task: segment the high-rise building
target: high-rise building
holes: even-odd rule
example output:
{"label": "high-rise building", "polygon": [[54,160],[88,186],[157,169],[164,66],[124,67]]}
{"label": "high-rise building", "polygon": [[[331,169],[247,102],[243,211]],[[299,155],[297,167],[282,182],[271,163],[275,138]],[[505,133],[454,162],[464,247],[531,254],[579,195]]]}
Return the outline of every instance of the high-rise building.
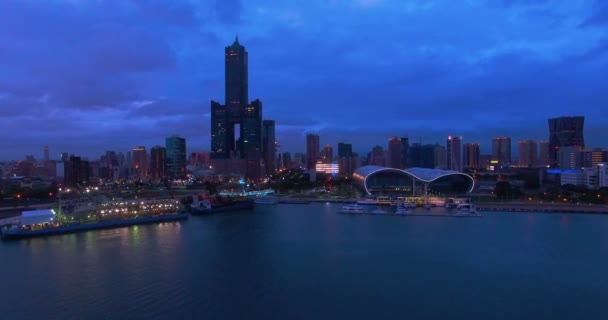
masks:
{"label": "high-rise building", "polygon": [[580,169],[582,166],[582,158],[581,147],[575,146],[570,146],[566,147],[562,147],[559,149],[557,161],[556,163],[559,163],[559,168],[564,170],[573,169]]}
{"label": "high-rise building", "polygon": [[538,152],[539,157],[538,164],[541,166],[546,167],[550,165],[550,149],[549,142],[547,141],[539,141],[539,154]]}
{"label": "high-rise building", "polygon": [[143,145],[132,149],[132,167],[136,176],[140,178],[146,178],[148,174],[148,170],[147,154],[146,149]]}
{"label": "high-rise building", "polygon": [[409,143],[409,139],[406,137],[402,137],[400,138],[401,146],[401,151],[400,168],[404,169],[408,167],[408,159]]}
{"label": "high-rise building", "polygon": [[350,157],[352,156],[352,144],[340,142],[339,144],[338,142],[338,156],[339,158]]}
{"label": "high-rise building", "polygon": [[313,134],[307,134],[306,139],[306,168],[309,170],[314,170],[317,162],[319,158],[320,146],[320,142],[319,135]]}
{"label": "high-rise building", "polygon": [[518,149],[519,159],[518,161],[520,166],[526,166],[531,167],[537,165],[538,161],[537,152],[538,148],[537,146],[537,142],[533,140],[523,140],[518,142]]}
{"label": "high-rise building", "polygon": [[45,146],[43,150],[43,159],[44,163],[46,163],[50,160],[49,151],[49,147],[47,146]]}
{"label": "high-rise building", "polygon": [[[248,104],[248,52],[239,42],[237,37],[232,45],[225,48],[225,106],[211,100],[211,151],[210,158],[215,159],[228,159],[234,153],[238,153],[241,158],[246,158],[249,151],[262,153],[262,104],[260,100],[256,100]],[[235,128],[239,124],[240,134],[238,141],[235,140]]]}
{"label": "high-rise building", "polygon": [[283,151],[281,160],[282,164],[282,168],[290,168],[292,167],[292,163],[291,154],[290,152],[284,152]]}
{"label": "high-rise building", "polygon": [[64,184],[66,187],[70,187],[85,186],[89,184],[89,162],[83,160],[79,157],[74,156],[70,156],[68,160],[64,161]]}
{"label": "high-rise building", "polygon": [[186,140],[183,138],[176,135],[170,136],[172,137],[167,137],[165,141],[166,155],[166,173],[168,178],[173,179],[182,179],[186,177]]}
{"label": "high-rise building", "polygon": [[465,168],[476,170],[480,168],[480,145],[477,143],[465,143],[463,146],[463,164]]}
{"label": "high-rise building", "polygon": [[372,150],[368,155],[367,163],[370,165],[385,166],[386,164],[384,152],[382,146],[375,146]]}
{"label": "high-rise building", "polygon": [[276,161],[276,145],[275,124],[275,120],[263,120],[262,124],[263,128],[262,133],[262,146],[264,155],[264,159],[266,171],[266,175],[274,174],[276,167],[275,163]]}
{"label": "high-rise building", "polygon": [[156,146],[151,149],[151,171],[150,169],[151,178],[155,181],[164,181],[166,174],[167,165],[166,162],[166,149],[161,146]]}
{"label": "high-rise building", "polygon": [[448,136],[446,143],[446,159],[447,169],[451,170],[460,171],[462,170],[462,162],[461,151],[462,137],[454,136]]}
{"label": "high-rise building", "polygon": [[67,152],[63,152],[60,154],[60,158],[62,162],[68,161],[69,160],[69,156]]}
{"label": "high-rise building", "polygon": [[400,138],[396,137],[393,137],[388,140],[388,166],[392,168],[401,169],[405,169],[402,165],[402,143]]}
{"label": "high-rise building", "polygon": [[492,139],[492,152],[493,160],[497,160],[500,165],[507,164],[511,163],[511,141],[510,137],[496,137]]}
{"label": "high-rise building", "polygon": [[558,154],[560,149],[566,147],[574,147],[585,148],[583,131],[584,125],[584,116],[575,116],[573,117],[564,117],[552,118],[548,120],[550,134],[549,139],[550,165],[553,167],[561,167],[561,165],[558,161]]}
{"label": "high-rise building", "polygon": [[581,150],[581,166],[585,168],[597,168],[599,164],[608,161],[606,157],[608,153],[606,150],[599,148],[590,148]]}
{"label": "high-rise building", "polygon": [[429,145],[428,146],[429,151],[423,151],[423,154],[430,153],[431,146],[434,154],[433,159],[434,157],[434,160],[432,168],[440,169],[445,170],[447,167],[447,152],[446,147],[443,146],[438,143],[434,144],[436,145]]}
{"label": "high-rise building", "polygon": [[326,144],[322,151],[321,155],[321,159],[323,163],[329,164],[333,162],[333,148],[330,144]]}

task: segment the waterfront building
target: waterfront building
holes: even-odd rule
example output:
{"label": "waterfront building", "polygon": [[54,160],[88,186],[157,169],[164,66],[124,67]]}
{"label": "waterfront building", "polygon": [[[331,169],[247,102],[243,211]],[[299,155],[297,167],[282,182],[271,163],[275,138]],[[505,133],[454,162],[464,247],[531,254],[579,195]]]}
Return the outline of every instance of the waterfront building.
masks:
{"label": "waterfront building", "polygon": [[309,170],[314,170],[317,162],[319,159],[320,146],[320,142],[319,135],[310,133],[306,137],[306,168]]}
{"label": "waterfront building", "polygon": [[147,178],[148,174],[148,162],[146,149],[143,145],[132,149],[132,167],[134,171],[135,176],[141,179]]}
{"label": "waterfront building", "polygon": [[166,177],[167,163],[166,161],[167,157],[165,148],[161,146],[156,146],[151,149],[151,178],[155,181],[159,182],[160,181],[164,181]]}
{"label": "waterfront building", "polygon": [[523,140],[518,142],[518,150],[519,158],[518,162],[520,166],[525,166],[530,167],[535,166],[539,163],[537,153],[538,148],[537,146],[537,142],[533,140]]}
{"label": "waterfront building", "polygon": [[461,151],[462,137],[456,136],[448,136],[446,143],[446,166],[448,170],[462,171],[462,162]]}
{"label": "waterfront building", "polygon": [[581,155],[581,166],[587,168],[595,168],[601,163],[608,161],[607,154],[608,156],[608,151],[600,148],[589,148],[587,149],[583,149],[580,151]]}
{"label": "waterfront building", "polygon": [[353,181],[358,188],[367,195],[380,194],[406,195],[417,196],[424,195],[430,193],[434,193],[446,195],[463,195],[469,193],[473,190],[475,184],[474,180],[470,175],[452,170],[447,170],[423,168],[417,168],[399,169],[368,165],[358,168],[353,175]]}
{"label": "waterfront building", "polygon": [[559,151],[565,147],[572,147],[585,148],[583,131],[584,125],[584,116],[575,116],[573,117],[564,117],[552,118],[548,120],[549,128],[549,159],[551,167],[564,167],[559,162]]}
{"label": "waterfront building", "polygon": [[492,154],[493,160],[497,160],[499,165],[510,164],[511,162],[511,141],[510,137],[496,137],[492,139]]}
{"label": "waterfront building", "polygon": [[607,187],[608,187],[608,163],[604,162],[599,164],[598,165],[598,187],[602,188]]}
{"label": "waterfront building", "polygon": [[465,168],[476,170],[480,168],[480,145],[477,143],[465,143],[463,146],[463,163]]}

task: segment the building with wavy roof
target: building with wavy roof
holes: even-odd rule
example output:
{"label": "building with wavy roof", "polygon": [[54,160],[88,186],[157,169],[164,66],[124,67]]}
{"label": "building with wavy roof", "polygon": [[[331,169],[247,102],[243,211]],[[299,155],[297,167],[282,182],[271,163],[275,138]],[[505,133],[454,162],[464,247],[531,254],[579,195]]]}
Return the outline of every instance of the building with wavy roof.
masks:
{"label": "building with wavy roof", "polygon": [[364,166],[357,169],[353,174],[353,179],[357,187],[363,192],[368,195],[377,194],[395,194],[417,196],[421,196],[431,193],[445,195],[463,195],[469,193],[474,189],[475,183],[473,177],[467,174],[458,171],[423,168],[409,168],[404,170],[379,166]]}

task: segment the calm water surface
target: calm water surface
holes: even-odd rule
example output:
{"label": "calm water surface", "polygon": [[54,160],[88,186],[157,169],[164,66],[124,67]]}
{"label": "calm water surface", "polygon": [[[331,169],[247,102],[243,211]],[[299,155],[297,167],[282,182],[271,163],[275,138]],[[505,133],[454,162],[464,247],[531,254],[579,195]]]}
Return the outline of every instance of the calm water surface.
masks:
{"label": "calm water surface", "polygon": [[1,296],[0,309],[5,319],[151,319],[155,318],[244,319],[444,319],[448,318],[485,319],[545,318],[550,319],[605,319],[608,312],[608,216],[584,215],[489,213],[482,218],[457,218],[341,215],[336,213],[337,204],[259,206],[254,212],[220,214],[191,218],[185,222],[143,226],[0,243]]}

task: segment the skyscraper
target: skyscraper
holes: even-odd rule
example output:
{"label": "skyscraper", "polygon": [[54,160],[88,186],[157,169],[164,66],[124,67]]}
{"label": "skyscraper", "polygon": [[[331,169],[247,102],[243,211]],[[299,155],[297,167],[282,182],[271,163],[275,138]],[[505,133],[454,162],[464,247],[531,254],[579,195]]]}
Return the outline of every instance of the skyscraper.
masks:
{"label": "skyscraper", "polygon": [[523,140],[518,143],[519,165],[523,166],[527,166],[529,167],[537,165],[538,161],[537,152],[538,148],[537,147],[537,142],[533,140]]}
{"label": "skyscraper", "polygon": [[340,142],[339,144],[338,142],[338,156],[339,158],[350,157],[352,156],[352,144]]}
{"label": "skyscraper", "polygon": [[480,145],[477,143],[465,143],[463,146],[463,162],[464,168],[467,168],[476,170],[480,168]]}
{"label": "skyscraper", "polygon": [[392,138],[388,140],[388,166],[392,168],[403,169],[402,164],[402,142],[400,138],[396,137],[392,137]]}
{"label": "skyscraper", "polygon": [[166,138],[166,173],[169,179],[181,179],[185,178],[186,174],[186,141],[185,139],[175,135]]}
{"label": "skyscraper", "polygon": [[263,126],[262,135],[264,160],[266,169],[266,174],[269,175],[273,174],[275,172],[276,150],[275,122],[274,120],[263,120]]}
{"label": "skyscraper", "polygon": [[313,134],[307,134],[306,139],[306,166],[308,170],[315,170],[315,166],[319,158],[320,144],[319,139],[319,135]]}
{"label": "skyscraper", "polygon": [[447,151],[446,157],[447,169],[451,170],[460,171],[462,170],[461,145],[462,141],[462,137],[454,136],[448,136],[446,143],[446,153]]}
{"label": "skyscraper", "polygon": [[156,146],[151,149],[151,176],[154,181],[163,181],[166,176],[166,149],[161,146]]}
{"label": "skyscraper", "polygon": [[[211,100],[211,151],[210,158],[215,159],[227,159],[235,152],[239,153],[241,158],[246,158],[248,152],[252,151],[261,153],[262,139],[261,135],[262,125],[262,104],[260,100],[256,100],[248,104],[248,54],[244,46],[240,44],[237,37],[232,45],[225,48],[225,106]],[[235,139],[235,125],[239,125],[240,132],[238,142]]]}
{"label": "skyscraper", "polygon": [[326,144],[322,151],[321,157],[323,163],[332,163],[333,161],[333,148],[330,144]]}
{"label": "skyscraper", "polygon": [[493,160],[498,160],[499,164],[507,164],[511,162],[511,141],[510,137],[496,137],[492,139],[492,152]]}
{"label": "skyscraper", "polygon": [[47,146],[45,146],[43,152],[43,160],[45,164],[50,160],[49,153],[49,147]]}
{"label": "skyscraper", "polygon": [[72,187],[83,186],[88,185],[89,181],[89,162],[83,160],[79,157],[74,156],[70,156],[68,160],[64,161],[64,175],[65,173],[64,184],[65,186]]}
{"label": "skyscraper", "polygon": [[545,167],[550,165],[550,158],[549,160],[550,154],[549,149],[550,149],[548,141],[540,141],[539,144],[539,159],[538,161],[539,165]]}
{"label": "skyscraper", "polygon": [[148,174],[148,168],[146,148],[144,146],[140,146],[132,149],[132,167],[136,176],[140,178],[146,178]]}
{"label": "skyscraper", "polygon": [[577,147],[584,148],[585,146],[583,133],[584,123],[584,116],[576,116],[574,117],[564,117],[552,118],[548,120],[550,137],[549,135],[549,159],[551,167],[559,167],[558,154],[560,149],[564,147]]}
{"label": "skyscraper", "polygon": [[401,151],[400,168],[404,169],[408,167],[408,161],[409,143],[409,139],[406,137],[402,137],[400,138],[401,144]]}

